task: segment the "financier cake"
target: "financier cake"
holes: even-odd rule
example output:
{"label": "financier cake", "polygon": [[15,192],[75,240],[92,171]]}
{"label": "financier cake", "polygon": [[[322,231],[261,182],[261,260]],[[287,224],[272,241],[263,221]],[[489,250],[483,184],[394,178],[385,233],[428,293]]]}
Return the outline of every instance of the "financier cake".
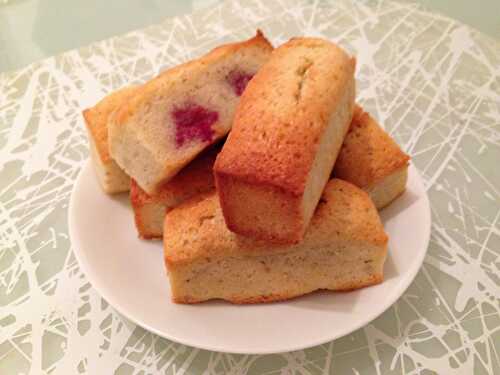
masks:
{"label": "financier cake", "polygon": [[271,246],[266,242],[240,236],[228,230],[225,224],[217,197],[215,192],[204,194],[184,203],[168,212],[165,220],[164,253],[173,301],[180,303],[195,303],[213,299],[222,299],[235,303],[255,303],[289,299],[320,289],[344,291],[368,286],[382,282],[388,239],[373,203],[365,192],[351,184],[334,178],[327,185],[302,242],[294,245],[280,246]]}
{"label": "financier cake", "polygon": [[256,36],[246,41],[224,45],[217,48],[200,58],[181,65],[164,72],[154,79],[144,84],[128,103],[120,108],[111,119],[109,134],[110,152],[115,161],[129,175],[135,179],[139,186],[149,194],[156,192],[162,184],[170,179],[204,149],[227,134],[232,124],[236,105],[247,84],[264,62],[268,60],[273,48],[260,31]]}
{"label": "financier cake", "polygon": [[368,113],[364,112],[361,107],[356,106],[355,113],[348,133],[346,137],[334,167],[333,176],[350,182],[367,191],[377,208],[382,209],[403,193],[406,187],[409,156],[404,153],[397,144]]}
{"label": "financier cake", "polygon": [[355,86],[354,75],[355,61],[336,45],[325,40],[314,38],[295,38],[274,50],[270,59],[256,74],[244,92],[236,111],[233,128],[214,166],[216,184],[226,223],[230,230],[239,234],[278,243],[296,243],[301,240],[330,175],[335,161],[352,118],[354,104]]}
{"label": "financier cake", "polygon": [[122,105],[127,103],[137,90],[137,86],[131,86],[119,90],[105,97],[93,107],[84,110],[83,114],[89,137],[90,151],[91,157],[98,180],[104,191],[110,194],[125,192],[129,190],[130,180],[129,176],[122,170],[110,156],[108,148],[108,122],[110,115]]}

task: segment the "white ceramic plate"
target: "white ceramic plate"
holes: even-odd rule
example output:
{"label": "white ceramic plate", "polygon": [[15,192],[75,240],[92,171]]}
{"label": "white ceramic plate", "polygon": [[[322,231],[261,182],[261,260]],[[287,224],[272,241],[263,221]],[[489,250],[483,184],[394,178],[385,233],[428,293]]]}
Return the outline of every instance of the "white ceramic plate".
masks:
{"label": "white ceramic plate", "polygon": [[321,344],[348,334],[372,321],[394,303],[408,287],[422,264],[427,249],[430,233],[430,211],[429,204],[421,179],[412,165],[409,170],[408,190],[391,205],[382,211],[381,215],[386,231],[390,237],[388,258],[385,265],[385,281],[379,285],[347,293],[320,292],[285,302],[238,306],[219,301],[203,303],[196,305],[180,305],[171,303],[169,285],[164,266],[161,242],[145,241],[138,239],[127,194],[117,198],[108,196],[101,191],[89,160],[81,171],[72,194],[69,211],[69,228],[73,249],[80,264],[92,284],[110,304],[129,319],[155,333],[177,342],[204,349],[226,352],[261,354],[296,350]]}

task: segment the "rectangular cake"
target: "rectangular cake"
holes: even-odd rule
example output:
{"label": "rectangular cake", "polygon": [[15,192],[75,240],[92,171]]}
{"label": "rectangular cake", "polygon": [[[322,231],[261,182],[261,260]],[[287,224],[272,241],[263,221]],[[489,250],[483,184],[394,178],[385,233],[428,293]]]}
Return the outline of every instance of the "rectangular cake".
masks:
{"label": "rectangular cake", "polygon": [[226,223],[231,231],[246,236],[278,243],[298,243],[302,238],[329,177],[352,118],[354,104],[355,86],[354,75],[355,61],[336,45],[325,40],[314,38],[294,38],[277,49],[249,83],[237,108],[232,130],[214,166],[216,184]]}
{"label": "rectangular cake", "polygon": [[151,195],[147,193],[132,179],[131,181],[130,198],[134,214],[136,226],[140,237],[146,239],[155,239],[162,238],[163,234],[163,227],[165,215],[168,210],[178,205],[188,199],[199,194],[213,190],[214,186],[213,172],[212,171],[216,156],[220,150],[221,145],[217,144],[209,148],[203,152],[169,181],[162,186],[158,194]]}
{"label": "rectangular cake", "polygon": [[363,111],[361,107],[356,106],[352,122],[334,167],[333,176],[350,182],[367,191],[378,209],[384,208],[405,191],[406,186],[409,156],[404,153],[397,144],[369,114]]}
{"label": "rectangular cake", "polygon": [[168,212],[165,219],[164,252],[173,301],[180,303],[195,303],[213,299],[222,299],[235,303],[253,303],[283,300],[295,297],[321,289],[344,291],[365,287],[382,282],[388,239],[375,207],[366,192],[349,183],[334,178],[327,185],[302,242],[294,245],[272,245],[263,241],[240,236],[227,230],[215,191],[193,198]]}
{"label": "rectangular cake", "polygon": [[110,153],[119,166],[129,175],[149,194],[157,193],[159,188],[206,148],[225,136],[231,128],[236,106],[247,84],[259,69],[269,58],[273,48],[260,31],[256,36],[246,41],[223,45],[201,57],[163,72],[159,76],[143,85],[129,102],[118,110],[111,119],[109,130]]}
{"label": "rectangular cake", "polygon": [[111,194],[125,192],[129,190],[130,180],[129,176],[121,169],[111,157],[108,148],[108,121],[111,114],[122,105],[127,103],[138,88],[131,86],[122,89],[110,94],[104,98],[94,106],[83,111],[83,115],[88,133],[91,159],[99,182],[105,192]]}

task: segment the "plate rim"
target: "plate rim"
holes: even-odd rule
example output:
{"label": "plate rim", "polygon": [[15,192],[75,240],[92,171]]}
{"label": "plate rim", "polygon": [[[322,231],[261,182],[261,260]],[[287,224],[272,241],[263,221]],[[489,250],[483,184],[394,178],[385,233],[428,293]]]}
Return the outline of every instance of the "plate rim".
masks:
{"label": "plate rim", "polygon": [[277,354],[302,350],[322,345],[345,336],[365,326],[380,316],[398,301],[409,287],[422,267],[429,247],[431,232],[431,211],[429,198],[422,178],[416,167],[411,162],[408,167],[422,186],[424,194],[422,195],[425,211],[424,231],[425,235],[425,248],[416,259],[418,266],[411,270],[401,282],[398,288],[386,298],[383,308],[372,313],[367,313],[365,319],[360,319],[358,323],[350,326],[346,329],[338,331],[330,337],[295,345],[290,345],[286,348],[274,350],[231,350],[224,346],[199,344],[193,340],[176,337],[150,325],[127,311],[116,298],[106,292],[107,288],[98,281],[100,277],[96,277],[82,251],[77,244],[81,244],[76,228],[75,199],[83,177],[88,169],[93,169],[92,161],[89,157],[83,164],[73,186],[68,206],[68,232],[72,251],[88,281],[99,295],[107,301],[111,307],[128,320],[145,329],[159,336],[180,344],[199,349],[232,354],[262,355],[267,354]]}

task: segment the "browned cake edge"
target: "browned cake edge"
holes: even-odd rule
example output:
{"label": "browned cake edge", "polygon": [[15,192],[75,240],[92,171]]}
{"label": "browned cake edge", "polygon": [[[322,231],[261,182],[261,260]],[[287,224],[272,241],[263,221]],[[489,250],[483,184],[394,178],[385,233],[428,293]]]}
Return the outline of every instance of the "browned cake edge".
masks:
{"label": "browned cake edge", "polygon": [[[219,259],[229,260],[227,264],[221,263],[223,268],[230,265],[233,257],[248,252],[250,259],[242,259],[243,263],[251,259],[251,269],[258,265],[262,256],[270,256],[276,260],[288,256],[295,257],[297,249],[299,255],[310,245],[317,246],[321,249],[332,241],[332,235],[336,238],[334,247],[353,246],[362,252],[352,249],[343,255],[325,255],[334,257],[341,256],[342,261],[352,265],[357,264],[354,269],[364,269],[357,259],[370,259],[375,262],[371,271],[364,271],[359,274],[351,274],[348,267],[343,279],[331,279],[327,290],[347,291],[383,282],[383,266],[387,252],[388,239],[372,202],[366,193],[353,185],[340,180],[331,180],[325,192],[322,205],[309,230],[308,240],[313,242],[289,247],[272,247],[264,242],[243,238],[229,232],[223,223],[219,205],[214,193],[201,195],[185,202],[169,213],[165,225],[172,225],[171,237],[164,240],[165,263],[170,275],[174,301],[181,303],[197,303],[208,299],[202,296],[194,297],[198,292],[182,294],[188,284],[182,284],[182,278],[197,274],[203,277],[206,272],[217,274],[216,269],[207,269],[206,265],[219,265]],[[314,287],[314,283],[297,288],[293,283],[284,287],[288,293],[269,293],[252,296],[235,294],[231,291],[223,297],[217,291],[218,297],[208,297],[217,299],[222,298],[233,303],[254,303],[278,301],[292,298],[322,289]],[[337,234],[331,232],[332,223],[327,218],[341,223]],[[193,244],[184,241],[193,230],[197,237]],[[365,219],[351,215],[357,210],[366,215]],[[194,230],[197,225],[207,227]],[[346,223],[343,217],[352,217]],[[325,248],[326,254],[333,250]],[[301,251],[299,246],[305,246]]]}

